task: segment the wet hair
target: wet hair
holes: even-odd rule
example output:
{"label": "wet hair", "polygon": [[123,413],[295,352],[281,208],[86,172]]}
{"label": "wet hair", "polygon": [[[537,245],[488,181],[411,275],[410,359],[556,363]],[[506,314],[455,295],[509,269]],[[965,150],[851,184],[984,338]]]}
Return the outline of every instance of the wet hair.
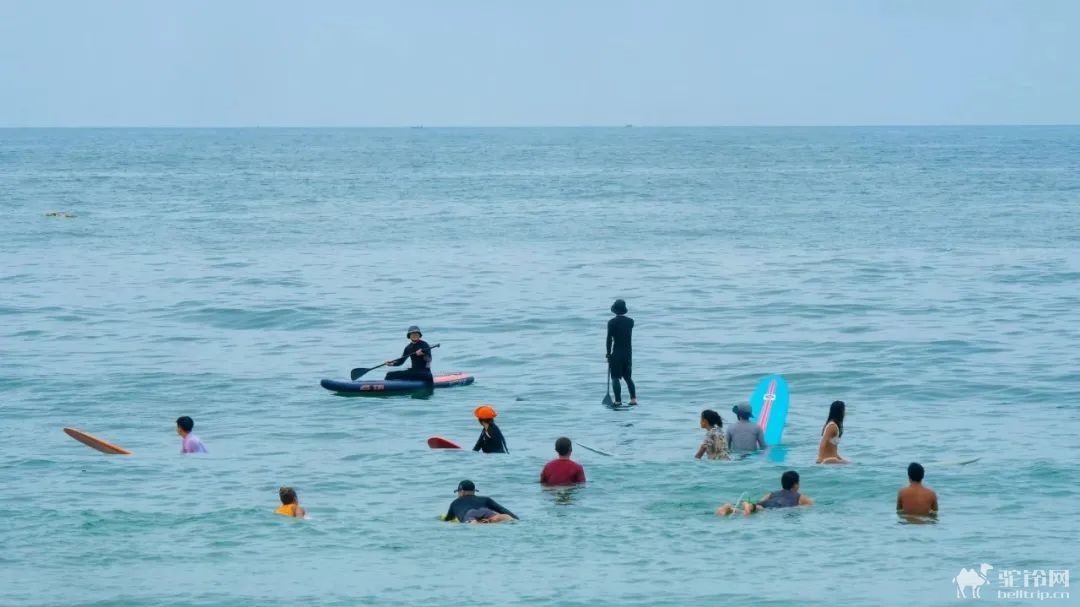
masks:
{"label": "wet hair", "polygon": [[920,482],[924,479],[925,471],[921,464],[912,462],[908,467],[908,474],[909,480],[916,482]]}
{"label": "wet hair", "polygon": [[831,403],[827,420],[822,430],[822,436],[829,422],[835,422],[839,431],[838,436],[842,436],[843,432],[843,424],[845,413],[845,402],[837,400]]}
{"label": "wet hair", "polygon": [[783,473],[781,479],[781,485],[784,490],[789,490],[799,483],[799,475],[795,470],[790,470]]}
{"label": "wet hair", "polygon": [[186,432],[191,432],[193,428],[194,423],[191,417],[185,416],[180,416],[176,421],[177,426]]}
{"label": "wet hair", "polygon": [[566,437],[561,437],[556,440],[555,445],[555,449],[559,456],[565,456],[569,455],[572,451],[572,447],[571,440]]}
{"label": "wet hair", "polygon": [[284,487],[284,486],[279,489],[279,496],[283,505],[289,505],[297,502],[297,495],[294,489],[290,487]]}
{"label": "wet hair", "polygon": [[707,422],[712,427],[722,427],[723,423],[719,414],[715,411],[710,409],[702,410],[701,418]]}

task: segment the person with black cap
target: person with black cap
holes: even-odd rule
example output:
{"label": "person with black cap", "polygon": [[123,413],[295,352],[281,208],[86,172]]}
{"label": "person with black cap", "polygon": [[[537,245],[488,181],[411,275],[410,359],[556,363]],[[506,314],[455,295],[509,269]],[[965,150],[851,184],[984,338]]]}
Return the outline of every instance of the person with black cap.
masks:
{"label": "person with black cap", "polygon": [[433,386],[433,378],[431,370],[431,364],[432,358],[429,344],[421,339],[422,333],[416,325],[408,327],[407,338],[411,341],[403,350],[402,357],[390,361],[386,361],[385,365],[393,367],[402,365],[406,359],[410,359],[412,364],[411,369],[400,371],[391,371],[386,374],[385,379],[390,380],[416,380],[423,381]]}
{"label": "person with black cap", "polygon": [[738,420],[735,424],[729,424],[724,435],[730,452],[748,452],[766,448],[763,436],[763,431],[760,425],[749,421],[752,415],[752,410],[749,404],[744,402],[733,406],[732,410]]}
{"label": "person with black cap", "polygon": [[634,320],[626,315],[628,311],[625,301],[621,299],[617,299],[610,308],[616,316],[608,321],[607,328],[606,349],[606,357],[608,361],[610,377],[615,397],[614,406],[621,406],[621,388],[620,379],[625,379],[630,397],[629,405],[637,405],[635,385],[631,378],[632,356],[632,347],[631,340]]}
{"label": "person with black cap", "polygon": [[513,519],[518,521],[518,517],[489,497],[475,495],[475,484],[470,480],[462,480],[458,485],[455,492],[458,496],[450,505],[446,514],[439,518],[444,521],[470,523],[494,523],[507,521]]}

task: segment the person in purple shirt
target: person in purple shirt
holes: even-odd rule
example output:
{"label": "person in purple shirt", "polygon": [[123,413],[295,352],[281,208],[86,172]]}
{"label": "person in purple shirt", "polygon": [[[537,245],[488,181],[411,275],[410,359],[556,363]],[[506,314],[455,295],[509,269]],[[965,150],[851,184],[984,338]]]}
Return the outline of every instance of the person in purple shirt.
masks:
{"label": "person in purple shirt", "polygon": [[187,416],[182,416],[176,420],[176,432],[182,439],[182,447],[181,454],[192,453],[207,453],[207,449],[200,439],[192,432],[194,424],[193,419]]}

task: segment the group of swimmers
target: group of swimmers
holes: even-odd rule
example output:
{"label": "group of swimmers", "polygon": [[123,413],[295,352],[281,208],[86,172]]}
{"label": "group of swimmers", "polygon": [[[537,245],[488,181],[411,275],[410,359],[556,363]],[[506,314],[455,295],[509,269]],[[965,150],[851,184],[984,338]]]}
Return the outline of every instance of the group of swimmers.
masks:
{"label": "group of swimmers", "polygon": [[[725,429],[720,415],[712,409],[702,411],[699,426],[707,432],[695,455],[696,459],[730,460],[733,452],[748,453],[766,449],[762,426],[751,421],[753,414],[749,403],[744,402],[731,407],[737,421]],[[615,406],[621,406],[621,380],[626,382],[631,405],[637,405],[636,387],[632,379],[632,335],[634,320],[627,316],[628,310],[625,300],[617,299],[610,308],[615,316],[608,321],[605,349]],[[475,483],[466,479],[459,482],[452,502],[442,520],[469,523],[494,523],[515,520],[519,518],[489,497],[476,495]],[[742,500],[735,504],[724,504],[715,511],[717,515],[726,516],[740,511],[748,515],[763,510],[813,505],[812,499],[800,493],[800,478],[798,472],[789,469],[780,476],[781,489],[767,494],[758,501]],[[387,372],[386,379],[420,380],[433,385],[431,347],[422,338],[422,331],[414,325],[407,329],[408,344],[399,358],[386,361],[385,366],[401,366],[406,359],[413,363],[408,370]],[[925,471],[921,464],[912,462],[908,467],[909,485],[898,491],[896,507],[899,514],[924,516],[936,514],[938,508],[936,492],[922,485]],[[560,437],[555,444],[556,457],[545,465],[540,475],[540,484],[552,486],[581,484],[586,481],[583,467],[571,459],[572,443],[568,437]],[[822,430],[816,460],[818,464],[848,464],[839,454],[838,445],[842,436],[846,405],[837,399],[830,406],[828,416]],[[509,453],[505,438],[495,421],[497,413],[490,404],[482,404],[473,411],[482,429],[472,450],[487,453]],[[177,432],[182,440],[182,453],[206,453],[206,447],[193,432],[194,421],[185,415],[177,420]],[[280,487],[279,497],[282,504],[274,513],[292,517],[307,517],[292,487]]]}

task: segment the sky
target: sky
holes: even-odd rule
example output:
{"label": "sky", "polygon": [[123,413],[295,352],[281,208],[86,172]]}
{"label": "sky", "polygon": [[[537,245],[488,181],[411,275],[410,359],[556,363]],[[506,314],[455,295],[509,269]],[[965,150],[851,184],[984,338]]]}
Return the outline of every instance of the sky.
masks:
{"label": "sky", "polygon": [[0,126],[585,126],[969,124],[1078,124],[1080,113],[1080,1],[1068,0],[609,0],[385,0],[379,1],[279,0],[0,0]]}

